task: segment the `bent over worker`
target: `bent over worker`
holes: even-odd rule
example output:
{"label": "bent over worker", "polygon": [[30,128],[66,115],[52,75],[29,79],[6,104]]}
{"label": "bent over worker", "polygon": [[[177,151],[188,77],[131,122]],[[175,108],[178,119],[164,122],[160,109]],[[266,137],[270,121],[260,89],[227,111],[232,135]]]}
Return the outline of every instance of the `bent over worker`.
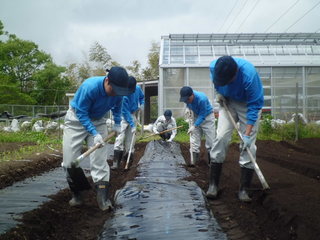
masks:
{"label": "bent over worker", "polygon": [[176,121],[174,117],[172,117],[172,111],[170,110],[166,110],[163,115],[159,116],[153,125],[153,132],[156,134],[158,134],[163,131],[174,128],[176,128],[171,131],[170,131],[160,134],[160,137],[168,142],[172,142],[172,141],[175,137],[177,133],[176,127],[177,129]]}
{"label": "bent over worker", "polygon": [[211,159],[209,188],[207,194],[207,198],[216,198],[218,193],[218,186],[223,163],[225,159],[229,144],[230,143],[234,126],[228,116],[227,110],[223,106],[222,100],[225,102],[235,122],[239,122],[241,131],[243,138],[243,143],[240,144],[241,153],[240,154],[239,164],[241,168],[240,189],[238,195],[239,201],[248,202],[252,201],[247,191],[251,183],[254,171],[249,155],[245,149],[249,148],[253,156],[256,157],[256,145],[255,145],[259,124],[259,120],[264,101],[262,84],[259,76],[254,66],[246,60],[229,56],[224,56],[211,62],[210,67],[210,74],[216,90],[218,94],[217,96],[220,106],[217,133],[217,137],[214,142],[211,152]]}
{"label": "bent over worker", "polygon": [[144,98],[144,94],[140,86],[136,85],[136,80],[133,76],[128,77],[131,79],[130,83],[135,85],[131,87],[135,89],[134,93],[133,93],[128,96],[123,97],[122,112],[122,117],[120,134],[116,138],[114,146],[114,156],[112,169],[118,169],[120,165],[122,158],[124,154],[128,154],[130,149],[130,145],[133,144],[130,157],[130,161],[133,161],[134,146],[134,142],[132,142],[134,136],[136,132],[137,122],[136,114],[143,109],[145,103]]}
{"label": "bent over worker", "polygon": [[205,146],[207,150],[208,154],[208,159],[210,159],[210,151],[212,147],[213,141],[215,137],[215,119],[212,106],[207,96],[203,92],[199,92],[194,90],[189,86],[185,86],[180,89],[180,102],[184,102],[189,110],[190,109],[193,113],[194,118],[190,119],[193,123],[188,130],[188,134],[190,134],[190,144],[193,160],[195,162],[190,164],[192,165],[196,164],[199,160],[200,149],[201,143],[201,137],[203,133],[206,139]]}
{"label": "bent over worker", "polygon": [[128,75],[125,69],[121,67],[112,67],[107,76],[91,77],[84,81],[76,92],[65,117],[65,125],[63,137],[63,161],[62,165],[66,171],[67,181],[72,192],[73,196],[69,203],[72,207],[83,204],[83,191],[89,189],[90,185],[81,167],[76,165],[75,160],[81,155],[82,145],[85,140],[89,147],[100,144],[103,146],[90,154],[90,171],[95,187],[97,195],[97,201],[100,209],[106,210],[112,206],[109,197],[109,184],[110,172],[109,167],[106,161],[107,149],[103,140],[107,135],[106,119],[104,117],[107,112],[112,109],[115,122],[114,131],[120,131],[122,96],[132,93],[135,90],[129,88],[129,80]]}

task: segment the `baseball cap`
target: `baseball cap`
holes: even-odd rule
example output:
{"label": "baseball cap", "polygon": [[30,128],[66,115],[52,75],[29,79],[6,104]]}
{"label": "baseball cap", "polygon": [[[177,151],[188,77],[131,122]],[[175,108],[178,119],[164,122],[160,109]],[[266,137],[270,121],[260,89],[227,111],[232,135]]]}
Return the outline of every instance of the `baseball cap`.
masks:
{"label": "baseball cap", "polygon": [[131,93],[129,87],[129,78],[127,73],[125,69],[124,68],[115,66],[116,67],[112,67],[109,71],[107,68],[108,75],[107,76],[112,87],[112,89],[118,97],[119,96],[123,96],[128,95]]}
{"label": "baseball cap", "polygon": [[188,86],[185,86],[181,88],[180,91],[180,102],[186,102],[188,99],[193,93],[193,92],[192,88]]}
{"label": "baseball cap", "polygon": [[166,110],[164,113],[164,115],[166,119],[170,119],[172,115],[172,111],[170,110]]}
{"label": "baseball cap", "polygon": [[129,76],[129,87],[128,85],[130,93],[134,93],[136,89],[136,85],[137,81],[136,80],[133,76]]}
{"label": "baseball cap", "polygon": [[214,69],[213,83],[218,86],[224,86],[228,84],[234,77],[238,69],[237,64],[234,59],[230,56],[221,56],[216,62]]}

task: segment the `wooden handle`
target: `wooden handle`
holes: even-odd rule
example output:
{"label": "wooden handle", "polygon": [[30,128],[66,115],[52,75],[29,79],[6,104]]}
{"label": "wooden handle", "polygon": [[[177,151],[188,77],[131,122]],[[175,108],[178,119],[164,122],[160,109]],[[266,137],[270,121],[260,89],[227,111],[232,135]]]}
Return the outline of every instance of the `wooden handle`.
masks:
{"label": "wooden handle", "polygon": [[[268,189],[270,188],[263,175],[252,153],[248,147],[247,146],[246,150],[253,165],[255,171],[263,187],[263,189]],[[230,120],[234,126],[237,131],[238,134],[241,140],[243,141],[243,138],[239,128],[236,123],[231,114],[225,101],[223,101],[223,106],[225,109],[228,115]]]}
{"label": "wooden handle", "polygon": [[177,127],[165,130],[161,132],[149,135],[150,136],[146,136],[142,138],[140,139],[142,139],[157,135],[167,132],[177,129],[182,127],[184,126],[179,126]]}
{"label": "wooden handle", "polygon": [[[92,147],[84,153],[77,158],[78,162],[79,161],[91,154],[93,152],[100,147],[101,147],[101,144],[99,143]],[[115,132],[113,132],[109,134],[104,140],[104,142],[106,142],[112,138],[114,135],[115,137]]]}

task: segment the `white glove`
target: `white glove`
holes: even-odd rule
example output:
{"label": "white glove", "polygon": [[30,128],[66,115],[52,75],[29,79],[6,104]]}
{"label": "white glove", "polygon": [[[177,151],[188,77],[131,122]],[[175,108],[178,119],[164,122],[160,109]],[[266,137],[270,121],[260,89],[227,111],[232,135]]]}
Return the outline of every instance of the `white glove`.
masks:
{"label": "white glove", "polygon": [[191,126],[188,130],[187,134],[191,134],[195,129],[195,126],[193,126],[195,125]]}
{"label": "white glove", "polygon": [[121,128],[120,124],[114,124],[113,129],[113,131],[117,132],[115,133],[120,133],[121,129]]}
{"label": "white glove", "polygon": [[136,133],[136,127],[131,127],[131,133],[134,134]]}
{"label": "white glove", "polygon": [[105,144],[105,143],[102,136],[100,134],[96,134],[98,135],[94,136],[94,145],[101,144],[100,148],[101,146],[102,148]]}
{"label": "white glove", "polygon": [[243,135],[242,138],[243,138],[243,142],[242,151],[246,150],[246,148],[250,148],[252,141],[251,137],[246,135]]}
{"label": "white glove", "polygon": [[154,130],[154,134],[158,134],[160,133],[156,130]]}
{"label": "white glove", "polygon": [[140,105],[139,109],[140,111],[144,111],[144,104]]}

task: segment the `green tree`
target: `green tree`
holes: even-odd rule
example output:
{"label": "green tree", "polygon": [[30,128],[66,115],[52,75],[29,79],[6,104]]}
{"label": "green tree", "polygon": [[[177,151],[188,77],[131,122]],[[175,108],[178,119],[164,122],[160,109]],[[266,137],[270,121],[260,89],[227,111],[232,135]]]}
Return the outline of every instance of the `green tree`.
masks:
{"label": "green tree", "polygon": [[7,75],[11,83],[19,83],[21,92],[28,93],[34,86],[32,79],[33,74],[40,70],[44,67],[46,63],[53,61],[50,56],[44,52],[39,50],[37,45],[30,41],[22,40],[13,35],[10,35],[8,41],[0,43],[0,67],[2,74]]}
{"label": "green tree", "polygon": [[37,100],[38,104],[45,105],[58,105],[65,104],[65,95],[72,85],[72,82],[66,77],[61,74],[67,71],[65,67],[58,66],[53,63],[48,63],[44,68],[36,73],[33,78],[36,83],[33,91],[31,95]]}
{"label": "green tree", "polygon": [[152,42],[152,45],[149,52],[148,57],[148,66],[142,71],[143,77],[143,79],[147,80],[154,79],[158,79],[159,77],[159,57],[160,47],[159,43],[155,42]]}
{"label": "green tree", "polygon": [[142,79],[141,67],[141,63],[137,60],[133,60],[135,61],[132,61],[132,65],[128,66],[126,66],[127,71],[128,69],[129,75],[130,75],[135,77],[137,81],[141,81]]}

